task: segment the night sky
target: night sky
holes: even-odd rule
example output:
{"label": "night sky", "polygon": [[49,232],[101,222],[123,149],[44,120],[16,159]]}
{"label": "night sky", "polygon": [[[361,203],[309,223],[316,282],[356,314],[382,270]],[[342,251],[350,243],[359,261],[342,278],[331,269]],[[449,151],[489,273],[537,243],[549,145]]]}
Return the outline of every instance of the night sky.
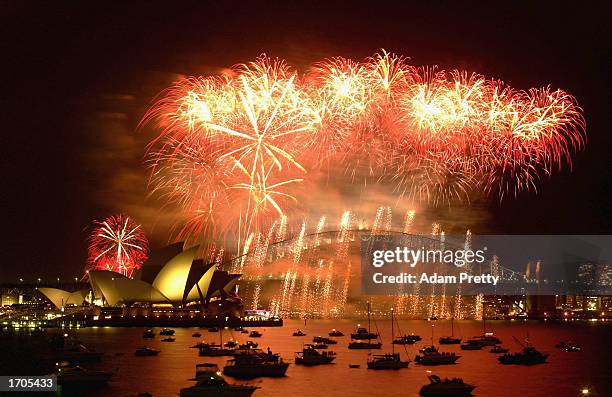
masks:
{"label": "night sky", "polygon": [[174,215],[146,195],[146,172],[141,163],[149,136],[136,125],[155,94],[181,75],[199,74],[251,60],[262,52],[284,58],[299,69],[328,56],[345,56],[359,60],[383,48],[409,57],[414,65],[437,65],[445,69],[459,68],[503,80],[517,89],[550,85],[575,95],[586,116],[588,141],[586,149],[576,155],[573,166],[538,184],[538,193],[523,193],[515,199],[485,204],[488,226],[481,230],[512,234],[612,234],[610,201],[612,162],[609,123],[609,50],[610,2],[605,2],[508,5],[466,4],[452,8],[436,1],[434,6],[392,5],[381,2],[307,2],[303,4],[286,2],[213,2],[195,7],[139,2],[38,3],[0,2],[3,91],[2,171],[2,216],[5,232],[0,281],[80,276],[85,262],[87,226],[93,221],[124,209],[148,218],[152,247],[159,246],[168,240],[167,225]]}

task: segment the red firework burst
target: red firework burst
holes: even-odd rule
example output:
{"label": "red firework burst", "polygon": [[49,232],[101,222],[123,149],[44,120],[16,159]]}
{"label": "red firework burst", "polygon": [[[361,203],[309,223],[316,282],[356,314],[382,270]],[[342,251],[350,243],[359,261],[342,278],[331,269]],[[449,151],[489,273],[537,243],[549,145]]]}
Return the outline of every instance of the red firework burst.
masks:
{"label": "red firework burst", "polygon": [[96,269],[113,271],[124,275],[128,277],[132,277],[134,271],[140,268],[142,264],[148,257],[148,241],[140,225],[136,224],[133,219],[120,213],[119,215],[111,216],[100,222],[94,222],[95,227],[89,237],[88,254],[88,270]]}
{"label": "red firework burst", "polygon": [[151,144],[150,156],[152,188],[185,210],[188,223],[183,233],[193,235],[230,231],[243,240],[296,209],[308,193],[307,185],[315,170],[331,166],[343,169],[348,182],[385,183],[400,194],[436,205],[456,201],[469,201],[470,195],[477,192],[499,197],[535,188],[536,180],[571,162],[571,154],[585,143],[583,112],[572,96],[561,90],[541,89],[515,90],[497,80],[461,71],[446,72],[432,67],[413,67],[405,58],[384,52],[360,62],[335,57],[317,64],[302,77],[283,62],[263,56],[254,62],[240,66],[224,76],[187,79],[168,89],[162,98],[146,115],[144,121],[155,121],[163,131]]}

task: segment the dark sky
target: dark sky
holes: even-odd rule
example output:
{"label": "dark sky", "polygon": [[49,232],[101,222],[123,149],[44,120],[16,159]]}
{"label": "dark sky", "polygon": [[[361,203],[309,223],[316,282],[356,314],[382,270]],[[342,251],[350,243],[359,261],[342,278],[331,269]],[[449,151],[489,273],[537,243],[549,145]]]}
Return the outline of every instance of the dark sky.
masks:
{"label": "dark sky", "polygon": [[[452,7],[439,2],[425,6],[379,2],[249,2],[202,2],[196,7],[165,2],[156,6],[153,2],[39,2],[0,2],[0,27],[3,125],[2,138],[2,210],[5,235],[0,268],[0,281],[80,275],[85,258],[86,226],[117,209],[112,196],[121,197],[126,182],[136,184],[144,202],[146,198],[144,172],[137,166],[144,152],[135,131],[145,105],[177,74],[199,74],[211,67],[222,67],[250,60],[263,52],[284,58],[299,67],[335,54],[360,60],[382,48],[411,57],[413,64],[465,69],[501,79],[516,88],[551,85],[575,95],[586,114],[588,140],[587,149],[576,155],[572,171],[565,171],[540,184],[538,194],[528,193],[504,202],[487,204],[493,230],[500,233],[553,234],[612,234],[610,199],[611,177],[609,114],[609,44],[610,2],[517,4],[463,3]],[[116,120],[121,120],[117,141],[110,146],[108,128],[116,128]],[[111,172],[124,176],[122,183],[104,178]],[[128,149],[117,154],[117,147]]]}

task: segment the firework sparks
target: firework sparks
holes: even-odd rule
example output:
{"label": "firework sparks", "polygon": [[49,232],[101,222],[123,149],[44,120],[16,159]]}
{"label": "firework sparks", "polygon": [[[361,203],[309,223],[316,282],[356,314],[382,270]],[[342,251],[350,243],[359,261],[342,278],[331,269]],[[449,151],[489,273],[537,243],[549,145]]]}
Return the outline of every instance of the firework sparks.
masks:
{"label": "firework sparks", "polygon": [[485,194],[503,199],[507,195],[535,189],[537,180],[570,163],[572,152],[584,146],[585,126],[582,111],[572,96],[563,91],[544,88],[522,91],[513,89],[499,81],[460,71],[448,72],[427,67],[419,68],[409,65],[406,58],[383,52],[360,62],[339,57],[316,64],[302,77],[283,62],[263,56],[222,76],[185,79],[167,90],[160,101],[146,114],[144,122],[154,121],[162,130],[150,145],[151,186],[166,200],[182,207],[188,220],[180,233],[182,238],[232,234],[238,244],[238,251],[251,234],[261,232],[279,218],[286,220],[305,201],[314,171],[340,167],[349,183],[387,186],[398,195],[433,205],[468,202],[473,194]]}
{"label": "firework sparks", "polygon": [[148,258],[148,243],[145,235],[140,226],[133,221],[130,217],[120,214],[121,215],[112,216],[101,222],[96,222],[95,227],[89,238],[88,257],[88,269],[97,269],[113,271],[124,275],[128,277],[132,276],[134,271],[140,268],[141,264]]}

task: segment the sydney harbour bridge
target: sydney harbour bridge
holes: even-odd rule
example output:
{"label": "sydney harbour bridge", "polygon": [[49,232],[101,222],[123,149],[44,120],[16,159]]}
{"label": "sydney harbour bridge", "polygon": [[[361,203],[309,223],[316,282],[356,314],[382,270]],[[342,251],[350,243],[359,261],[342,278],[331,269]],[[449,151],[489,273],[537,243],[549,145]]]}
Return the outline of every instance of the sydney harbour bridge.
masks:
{"label": "sydney harbour bridge", "polygon": [[[482,293],[472,294],[459,288],[452,289],[443,284],[398,284],[395,291],[386,296],[363,296],[361,289],[361,244],[374,236],[387,236],[393,238],[396,243],[407,247],[437,249],[444,248],[469,249],[472,235],[468,232],[461,243],[446,241],[444,233],[421,235],[381,228],[356,228],[340,227],[339,229],[306,233],[304,227],[297,236],[274,241],[278,236],[271,231],[268,235],[260,235],[251,241],[246,252],[219,265],[224,270],[243,274],[240,286],[240,294],[245,301],[245,308],[264,309],[284,318],[332,318],[363,314],[366,300],[371,300],[382,312],[393,307],[399,316],[419,318],[427,317],[454,318],[481,318],[483,314],[483,301],[485,297]],[[464,272],[474,275],[490,274],[499,277],[499,284],[539,283],[539,274],[522,273],[501,265],[498,257],[490,256],[481,265],[458,268],[445,266],[445,274]],[[503,297],[517,311],[524,311],[520,295]]]}

